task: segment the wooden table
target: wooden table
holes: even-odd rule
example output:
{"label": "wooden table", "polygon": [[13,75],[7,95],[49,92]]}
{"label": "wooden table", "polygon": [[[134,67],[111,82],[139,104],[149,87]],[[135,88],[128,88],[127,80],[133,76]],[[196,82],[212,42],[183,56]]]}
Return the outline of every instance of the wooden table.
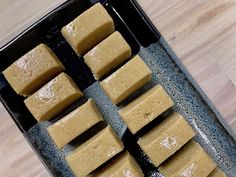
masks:
{"label": "wooden table", "polygon": [[[226,123],[232,131],[236,132],[236,40],[236,0],[179,0],[138,0],[140,4],[151,19],[155,25],[172,48],[182,63],[197,82],[214,105],[223,116]],[[7,113],[4,108],[0,104],[0,176],[15,177],[36,177],[34,176],[47,177],[49,175],[24,138],[20,133],[18,129]],[[0,0],[0,46],[8,41],[21,31],[55,7],[66,0],[23,0],[19,1],[9,0]]]}

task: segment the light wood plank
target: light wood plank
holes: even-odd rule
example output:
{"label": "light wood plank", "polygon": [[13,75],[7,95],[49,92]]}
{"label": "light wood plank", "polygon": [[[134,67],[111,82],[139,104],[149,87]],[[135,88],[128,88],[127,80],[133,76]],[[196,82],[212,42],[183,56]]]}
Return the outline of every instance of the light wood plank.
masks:
{"label": "light wood plank", "polygon": [[48,13],[50,12],[61,4],[67,0],[17,0],[19,1],[13,0],[0,0],[0,47],[7,43],[21,32]]}
{"label": "light wood plank", "polygon": [[0,167],[0,176],[5,177],[48,177],[50,176],[43,165],[33,151],[30,146],[26,141],[22,134],[1,103],[0,104],[0,143],[0,162],[1,160]]}

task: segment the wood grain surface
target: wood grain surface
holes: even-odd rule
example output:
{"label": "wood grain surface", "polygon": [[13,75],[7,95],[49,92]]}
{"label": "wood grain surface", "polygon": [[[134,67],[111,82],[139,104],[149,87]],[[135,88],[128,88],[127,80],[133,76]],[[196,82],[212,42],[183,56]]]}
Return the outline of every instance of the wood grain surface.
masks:
{"label": "wood grain surface", "polygon": [[12,120],[10,116],[6,111],[2,104],[0,102],[0,162],[0,177],[48,177],[50,176],[43,165],[38,158],[34,153],[29,144],[28,144],[13,120]]}
{"label": "wood grain surface", "polygon": [[0,0],[0,47],[8,42],[15,37],[21,32],[23,31],[35,22],[64,2],[67,0]]}
{"label": "wood grain surface", "polygon": [[[223,115],[228,125],[236,132],[236,31],[236,0],[142,0],[138,0],[140,4],[158,29],[175,52],[181,61],[196,80],[209,98]],[[0,176],[7,177],[45,177],[50,176],[21,134],[17,127],[1,104],[0,105]],[[12,0],[0,0],[0,47],[4,44],[44,15],[59,4],[66,0],[22,0],[18,1]]]}

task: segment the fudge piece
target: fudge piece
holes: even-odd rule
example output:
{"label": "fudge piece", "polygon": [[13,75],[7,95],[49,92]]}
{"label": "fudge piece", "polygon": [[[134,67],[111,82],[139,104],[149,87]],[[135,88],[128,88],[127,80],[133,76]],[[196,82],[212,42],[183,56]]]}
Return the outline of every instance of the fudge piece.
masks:
{"label": "fudge piece", "polygon": [[202,148],[200,145],[193,141],[191,141],[185,145],[182,149],[175,154],[169,159],[160,166],[159,171],[166,177],[205,177],[209,175],[216,167],[216,165],[214,162]]}
{"label": "fudge piece", "polygon": [[110,163],[106,166],[91,175],[91,177],[144,177],[142,171],[134,159],[128,152],[123,152],[125,153],[122,153]]}
{"label": "fudge piece", "polygon": [[226,177],[226,176],[223,171],[221,171],[218,167],[216,168],[212,171],[208,177]]}
{"label": "fudge piece", "polygon": [[64,73],[62,73],[56,77],[49,82],[31,96],[24,100],[25,104],[34,117],[39,121],[42,121],[49,120],[56,115],[66,108],[68,106],[79,98],[83,96],[83,94],[76,85],[70,77]]}
{"label": "fudge piece", "polygon": [[149,157],[151,159],[155,166],[158,166],[164,161],[172,155],[178,150],[186,143],[195,135],[195,133],[185,120],[182,115],[181,115],[177,113],[173,113],[173,114],[142,137],[138,140],[138,143],[144,151]]}
{"label": "fudge piece", "polygon": [[163,88],[162,86],[158,85],[143,94],[139,97],[130,103],[126,106],[119,110],[120,115],[126,123],[128,127],[132,133],[135,133],[146,125],[158,116],[169,108],[174,105],[173,101],[171,99]]}
{"label": "fudge piece", "polygon": [[109,97],[114,104],[116,104],[120,102],[129,96],[129,95],[143,86],[149,81],[151,80],[151,71],[148,67],[138,55],[137,55],[123,66],[108,77],[100,83],[100,84],[102,88]]}
{"label": "fudge piece", "polygon": [[73,152],[66,156],[66,162],[67,160],[69,166],[77,177],[83,177],[87,175],[111,158],[123,150],[123,146],[121,142],[113,131],[110,126],[107,126],[106,128],[81,145],[75,150]]}
{"label": "fudge piece", "polygon": [[87,102],[67,115],[66,116],[47,128],[49,135],[51,136],[58,148],[62,148],[72,140],[86,131],[90,128],[103,120],[101,114],[92,99],[89,99]]}
{"label": "fudge piece", "polygon": [[112,69],[126,60],[131,56],[131,49],[129,45],[125,40],[120,33],[116,31],[96,46],[85,55],[84,54],[84,59],[85,63],[89,66],[96,80],[100,79],[103,76]]}
{"label": "fudge piece", "polygon": [[64,67],[57,57],[50,48],[49,48],[44,44],[40,44],[29,52],[27,53],[16,61],[5,70],[3,72],[4,76],[16,93],[25,96],[27,96],[31,94],[39,88],[45,83],[54,77],[65,69]]}
{"label": "fudge piece", "polygon": [[62,34],[67,41],[78,55],[81,56],[84,54],[94,46],[105,38],[109,35],[114,32],[115,29],[114,24],[112,19],[103,6],[99,3],[98,3],[93,6],[84,12],[71,22],[64,27],[62,29]]}

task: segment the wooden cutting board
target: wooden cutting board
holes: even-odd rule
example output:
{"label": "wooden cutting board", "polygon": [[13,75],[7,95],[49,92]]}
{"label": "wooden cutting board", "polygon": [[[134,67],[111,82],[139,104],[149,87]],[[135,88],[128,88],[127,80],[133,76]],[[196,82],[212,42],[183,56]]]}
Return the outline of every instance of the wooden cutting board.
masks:
{"label": "wooden cutting board", "polygon": [[[182,63],[204,91],[214,105],[219,111],[223,115],[225,123],[231,128],[232,132],[236,132],[236,41],[236,0],[179,0],[138,0],[142,7],[174,51]],[[48,177],[48,173],[34,153],[2,105],[0,104],[0,176],[15,177]],[[19,1],[11,0],[0,0],[0,46],[8,41],[35,21],[65,1],[66,0],[23,0]]]}

